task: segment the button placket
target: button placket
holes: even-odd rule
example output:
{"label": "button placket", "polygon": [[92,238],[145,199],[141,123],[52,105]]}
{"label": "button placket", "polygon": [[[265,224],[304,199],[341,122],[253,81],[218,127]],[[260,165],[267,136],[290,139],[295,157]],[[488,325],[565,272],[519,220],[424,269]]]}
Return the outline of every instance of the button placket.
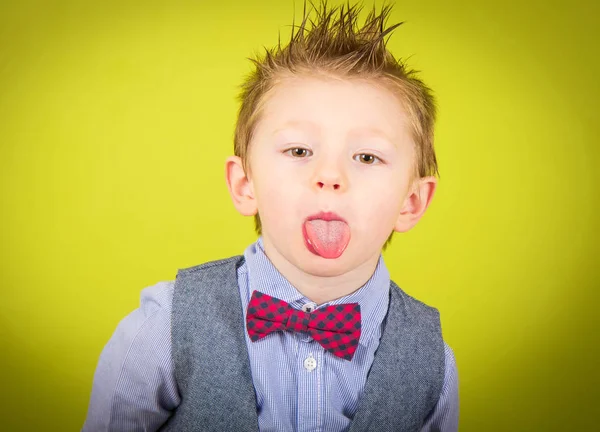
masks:
{"label": "button placket", "polygon": [[321,401],[321,376],[323,372],[323,351],[318,343],[314,340],[310,343],[300,344],[297,361],[298,369],[298,406],[297,431],[302,432],[320,430],[319,426],[321,423],[321,411],[320,407]]}

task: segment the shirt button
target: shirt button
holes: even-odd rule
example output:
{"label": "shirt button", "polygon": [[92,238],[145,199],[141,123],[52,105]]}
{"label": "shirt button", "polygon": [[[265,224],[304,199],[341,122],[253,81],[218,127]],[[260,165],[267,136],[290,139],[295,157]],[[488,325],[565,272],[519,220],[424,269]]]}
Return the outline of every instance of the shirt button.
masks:
{"label": "shirt button", "polygon": [[311,372],[317,367],[317,363],[316,359],[311,355],[313,354],[309,354],[309,355],[304,361],[304,367],[307,371]]}
{"label": "shirt button", "polygon": [[307,334],[304,334],[300,336],[300,340],[305,343],[308,343],[314,340],[313,339],[311,336]]}
{"label": "shirt button", "polygon": [[308,302],[302,306],[302,310],[309,313],[313,311],[316,307],[317,306],[316,303],[312,302]]}

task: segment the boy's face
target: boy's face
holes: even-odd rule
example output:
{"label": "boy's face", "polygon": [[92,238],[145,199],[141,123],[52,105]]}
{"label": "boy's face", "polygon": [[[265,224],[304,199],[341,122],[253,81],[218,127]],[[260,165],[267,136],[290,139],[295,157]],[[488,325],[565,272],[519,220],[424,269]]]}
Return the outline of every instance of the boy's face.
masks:
{"label": "boy's face", "polygon": [[[266,102],[249,147],[250,174],[244,189],[246,195],[245,208],[237,208],[245,215],[260,213],[265,251],[275,265],[292,266],[314,276],[338,276],[369,263],[375,266],[383,245],[392,231],[407,231],[417,222],[413,209],[414,203],[408,188],[414,159],[413,141],[410,135],[407,117],[398,99],[388,90],[371,82],[323,77],[289,77],[278,84]],[[346,222],[306,221],[309,217],[320,212],[334,212]]]}

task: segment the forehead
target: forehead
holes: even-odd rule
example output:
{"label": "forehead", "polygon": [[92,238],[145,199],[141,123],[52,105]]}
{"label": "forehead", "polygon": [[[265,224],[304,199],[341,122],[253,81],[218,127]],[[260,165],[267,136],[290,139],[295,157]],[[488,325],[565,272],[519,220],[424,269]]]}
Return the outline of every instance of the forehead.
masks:
{"label": "forehead", "polygon": [[401,144],[410,141],[409,122],[401,102],[397,95],[383,85],[373,80],[336,78],[329,76],[299,76],[282,78],[267,95],[263,105],[256,133],[274,133],[283,129],[299,129],[311,134],[362,135],[376,135],[397,144]]}

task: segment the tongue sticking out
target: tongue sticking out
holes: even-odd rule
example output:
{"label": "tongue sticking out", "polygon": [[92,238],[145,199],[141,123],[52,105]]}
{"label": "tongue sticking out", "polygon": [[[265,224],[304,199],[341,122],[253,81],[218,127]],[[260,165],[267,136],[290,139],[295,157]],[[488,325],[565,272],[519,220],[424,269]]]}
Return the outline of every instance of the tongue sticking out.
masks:
{"label": "tongue sticking out", "polygon": [[344,222],[336,220],[332,221],[327,221],[320,219],[315,219],[310,221],[306,221],[304,225],[305,237],[310,251],[322,257],[330,259],[341,256],[348,244],[350,239],[350,230],[348,225]]}

